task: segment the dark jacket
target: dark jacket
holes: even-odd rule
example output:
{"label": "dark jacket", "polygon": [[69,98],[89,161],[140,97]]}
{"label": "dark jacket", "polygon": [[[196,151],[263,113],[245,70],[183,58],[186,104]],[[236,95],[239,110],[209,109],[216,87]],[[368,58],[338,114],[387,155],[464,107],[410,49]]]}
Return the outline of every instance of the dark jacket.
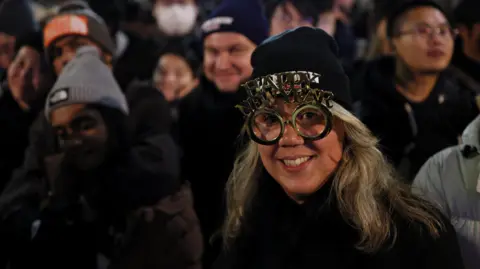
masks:
{"label": "dark jacket", "polygon": [[130,85],[125,94],[130,107],[130,128],[135,131],[135,136],[137,140],[147,136],[157,134],[169,134],[172,125],[172,121],[169,104],[164,97],[163,94],[150,85],[141,83]]}
{"label": "dark jacket", "polygon": [[[114,181],[111,186],[116,188],[116,192],[103,197],[115,198],[116,207],[124,209],[123,212],[146,206],[150,206],[178,192],[182,183],[179,178],[180,172],[178,150],[168,132],[170,123],[167,104],[160,92],[150,88],[137,88],[129,90],[126,94],[130,109],[130,114],[127,119],[129,130],[134,130],[132,146],[129,151],[128,165],[118,164],[118,168],[124,168],[123,172],[118,172],[122,180]],[[51,137],[50,128],[42,112],[31,128],[30,143],[22,169],[17,171],[6,189],[0,198],[0,214],[4,230],[14,226],[13,232],[6,232],[12,235],[18,234],[15,238],[22,238],[28,242],[31,227],[31,223],[40,218],[37,209],[44,198],[45,191],[44,180],[45,171],[43,157],[53,153],[54,143]],[[86,226],[80,228],[78,232],[67,232],[68,235],[79,234],[71,241],[87,239],[96,234],[96,227]],[[87,264],[78,263],[79,268],[92,268],[86,259]],[[56,237],[61,239],[62,235]],[[197,250],[201,252],[201,247]]]}
{"label": "dark jacket", "polygon": [[[169,132],[174,140],[179,146],[179,133],[178,129],[179,113],[179,108],[184,99],[180,99],[172,102],[168,102],[168,106],[161,106],[162,112],[155,115],[142,115],[145,117],[149,117],[152,119],[148,122],[156,122],[158,126],[163,126],[166,128],[161,132]],[[145,81],[135,81],[130,85],[129,90],[130,99],[137,98],[143,98],[145,103],[150,101],[145,99],[137,93],[139,93],[138,89],[145,88],[149,89],[149,91],[156,89],[153,82],[150,80]],[[169,130],[166,129],[168,126]],[[132,96],[136,95],[137,97]]]}
{"label": "dark jacket", "polygon": [[[193,209],[193,198],[189,185],[183,185],[181,189],[149,206],[145,206],[131,211],[124,211],[121,215],[117,208],[106,210],[106,206],[100,211],[94,210],[85,204],[72,205],[66,211],[61,211],[50,208],[45,208],[39,211],[25,204],[7,220],[8,227],[4,223],[0,232],[2,236],[2,243],[8,243],[8,248],[3,248],[2,255],[9,254],[9,268],[16,269],[31,268],[37,266],[44,268],[100,268],[98,257],[102,257],[111,269],[156,269],[163,268],[194,269],[201,268],[201,262],[203,243],[199,222]],[[16,226],[20,217],[30,217],[33,221],[29,227],[22,222],[20,227]],[[99,216],[90,220],[84,212],[91,212]],[[15,234],[11,235],[12,230]]]}
{"label": "dark jacket", "polygon": [[22,164],[25,150],[28,144],[28,130],[36,115],[33,111],[24,111],[13,98],[6,82],[0,86],[0,124],[2,131],[0,134],[0,148],[2,148],[0,155],[0,193],[11,177],[12,172]]}
{"label": "dark jacket", "polygon": [[476,94],[480,94],[480,79],[478,75],[480,72],[480,63],[466,56],[462,51],[463,45],[460,41],[459,44],[456,44],[456,49],[454,55],[452,59],[452,75],[456,77],[466,88],[473,90]]}
{"label": "dark jacket", "polygon": [[260,189],[254,199],[252,209],[247,211],[240,234],[231,246],[220,257],[214,269],[252,268],[273,269],[293,268],[298,269],[323,268],[348,269],[353,268],[390,269],[424,269],[428,268],[451,269],[464,269],[455,233],[449,222],[445,220],[446,229],[437,239],[430,236],[422,224],[410,222],[393,211],[392,216],[398,232],[397,240],[390,249],[386,247],[373,254],[367,254],[355,248],[359,238],[359,233],[342,218],[334,200],[335,194],[330,191],[332,183],[328,183],[301,206],[297,204],[287,196],[278,184],[270,177],[264,177],[260,183]]}
{"label": "dark jacket", "polygon": [[204,236],[206,241],[205,264],[208,264],[215,259],[218,254],[218,248],[213,248],[207,243],[211,237],[221,226],[225,213],[224,189],[233,165],[238,146],[237,141],[243,122],[242,114],[233,106],[239,103],[239,97],[237,93],[221,93],[204,77],[200,87],[183,99],[179,106],[179,140],[183,151],[182,166],[182,178],[191,182],[195,201],[195,208],[200,220]]}
{"label": "dark jacket", "polygon": [[441,74],[434,88],[427,99],[420,103],[409,101],[395,89],[394,78],[394,58],[385,57],[370,63],[363,74],[363,84],[359,83],[351,90],[362,93],[360,101],[355,105],[358,116],[380,140],[381,147],[384,152],[407,180],[411,181],[425,161],[431,156],[444,148],[458,144],[459,138],[464,129],[478,114],[478,109],[475,103],[474,93],[462,87],[445,73]]}

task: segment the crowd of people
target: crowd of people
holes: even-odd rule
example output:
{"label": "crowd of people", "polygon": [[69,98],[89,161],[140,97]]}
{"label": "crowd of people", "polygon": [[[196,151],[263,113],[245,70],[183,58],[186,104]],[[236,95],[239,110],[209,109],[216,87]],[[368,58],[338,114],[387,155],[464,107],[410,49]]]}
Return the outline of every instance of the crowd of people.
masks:
{"label": "crowd of people", "polygon": [[480,267],[480,21],[480,1],[388,0],[66,0],[62,1],[0,0],[0,257],[0,269],[48,268],[117,269],[233,269],[256,268],[269,269],[306,268],[473,269]]}

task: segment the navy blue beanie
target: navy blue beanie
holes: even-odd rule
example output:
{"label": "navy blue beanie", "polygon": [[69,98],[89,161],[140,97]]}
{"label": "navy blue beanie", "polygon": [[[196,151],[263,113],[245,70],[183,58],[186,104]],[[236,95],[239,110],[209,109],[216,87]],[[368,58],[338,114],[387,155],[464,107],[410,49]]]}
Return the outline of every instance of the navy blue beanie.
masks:
{"label": "navy blue beanie", "polygon": [[254,43],[258,45],[265,40],[268,36],[269,25],[265,15],[263,7],[260,0],[223,0],[223,2],[217,7],[203,24],[201,28],[202,32],[202,39],[213,33],[220,32],[235,32],[244,35]]}
{"label": "navy blue beanie", "polygon": [[400,17],[410,11],[419,7],[431,7],[441,12],[446,17],[448,21],[452,24],[451,18],[444,8],[439,4],[435,1],[431,0],[407,0],[405,1],[401,1],[398,5],[393,8],[391,13],[387,15],[387,37],[391,39],[396,35],[394,27]]}

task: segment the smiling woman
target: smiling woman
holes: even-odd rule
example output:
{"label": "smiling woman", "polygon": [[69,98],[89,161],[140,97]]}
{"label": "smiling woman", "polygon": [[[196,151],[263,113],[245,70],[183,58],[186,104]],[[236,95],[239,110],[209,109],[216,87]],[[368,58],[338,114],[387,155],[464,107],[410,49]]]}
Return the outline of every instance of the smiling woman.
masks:
{"label": "smiling woman", "polygon": [[228,213],[223,230],[225,248],[217,263],[218,268],[318,268],[324,264],[330,268],[463,268],[455,234],[451,226],[433,206],[410,193],[409,188],[396,179],[389,164],[377,147],[377,140],[361,122],[349,112],[350,100],[347,78],[338,59],[338,50],[333,39],[321,29],[301,27],[270,38],[260,45],[252,55],[253,74],[251,80],[243,85],[247,97],[238,107],[246,118],[244,130],[252,140],[236,161],[227,185]]}

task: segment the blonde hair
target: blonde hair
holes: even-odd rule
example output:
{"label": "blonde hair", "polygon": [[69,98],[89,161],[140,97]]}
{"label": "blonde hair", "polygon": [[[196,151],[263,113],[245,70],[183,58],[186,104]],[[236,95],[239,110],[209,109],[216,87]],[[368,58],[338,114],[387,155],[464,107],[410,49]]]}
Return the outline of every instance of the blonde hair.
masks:
{"label": "blonde hair", "polygon": [[[360,250],[371,253],[378,251],[388,240],[393,245],[397,236],[397,230],[392,215],[394,211],[407,220],[423,224],[432,236],[438,236],[440,231],[444,226],[432,205],[413,195],[410,190],[409,186],[398,179],[391,166],[377,147],[378,141],[361,121],[335,102],[332,108],[332,114],[344,124],[346,136],[343,158],[334,175],[333,190],[336,196],[338,208],[344,219],[360,230],[360,239],[356,246]],[[246,148],[237,158],[227,184],[227,203],[228,213],[223,228],[223,234],[224,246],[227,247],[238,235],[242,224],[242,218],[246,209],[250,206],[257,189],[263,166],[260,160],[257,144],[251,141]]]}

